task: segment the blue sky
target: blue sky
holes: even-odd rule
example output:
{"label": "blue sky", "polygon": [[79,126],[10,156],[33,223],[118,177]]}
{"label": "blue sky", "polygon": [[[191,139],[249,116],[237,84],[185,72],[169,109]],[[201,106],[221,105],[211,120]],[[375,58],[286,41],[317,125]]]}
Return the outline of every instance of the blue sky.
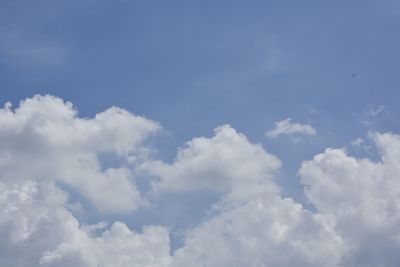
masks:
{"label": "blue sky", "polygon": [[[291,197],[313,210],[317,205],[304,195],[298,172],[303,163],[329,147],[339,148],[346,147],[349,155],[379,159],[368,133],[399,133],[400,100],[399,49],[400,2],[395,0],[343,1],[147,1],[107,0],[61,1],[40,0],[36,1],[2,0],[0,6],[0,99],[3,104],[9,101],[17,108],[19,101],[40,94],[50,94],[73,103],[81,117],[90,118],[112,106],[119,107],[159,123],[163,129],[148,141],[149,146],[156,151],[153,157],[166,163],[173,163],[178,149],[195,137],[212,137],[214,128],[228,123],[238,132],[244,133],[251,143],[260,143],[267,152],[278,157],[283,162],[274,179],[282,189],[282,195]],[[136,230],[147,224],[176,225],[178,234],[204,221],[211,206],[221,199],[220,193],[205,191],[169,193],[151,198],[154,203],[152,207],[144,206],[134,213],[112,215],[99,213],[85,198],[66,185],[72,199],[80,200],[90,206],[81,217],[83,223],[95,223],[100,220],[120,220]],[[270,139],[264,134],[286,118],[291,118],[292,122],[312,126],[316,131],[316,135],[285,135]],[[122,164],[112,155],[105,155],[103,165]],[[141,174],[135,179],[138,186],[148,186],[147,175]],[[366,141],[362,146],[351,146],[351,142],[359,137]],[[184,242],[172,234],[173,247],[179,246]]]}
{"label": "blue sky", "polygon": [[336,135],[340,135],[345,125],[353,125],[354,114],[371,104],[383,104],[394,113],[399,112],[396,103],[398,77],[396,69],[399,58],[397,50],[400,41],[397,34],[399,4],[395,1],[309,1],[294,4],[288,1],[254,1],[245,5],[240,1],[195,2],[179,1],[160,2],[136,1],[72,1],[64,2],[38,1],[30,3],[25,1],[2,1],[1,16],[2,33],[1,60],[2,99],[16,102],[35,93],[48,93],[57,95],[76,104],[82,115],[89,116],[111,105],[116,105],[157,120],[183,139],[192,137],[194,131],[204,134],[217,125],[223,123],[230,123],[256,137],[279,118],[290,117],[300,120],[310,120],[307,109],[312,108],[324,113],[325,120],[331,120],[333,125],[340,123]]}
{"label": "blue sky", "polygon": [[[159,121],[170,134],[163,137],[159,151],[167,158],[174,158],[176,147],[195,136],[210,135],[214,127],[223,124],[230,124],[256,142],[261,142],[270,150],[285,158],[289,177],[294,175],[301,161],[330,146],[344,146],[357,137],[363,137],[369,131],[399,131],[397,118],[400,111],[398,103],[400,77],[397,72],[400,40],[398,33],[400,5],[398,1],[309,1],[298,3],[287,1],[252,1],[245,5],[240,1],[193,2],[181,1],[158,2],[138,1],[35,1],[1,1],[1,21],[0,71],[1,85],[0,100],[15,102],[38,93],[55,95],[72,102],[78,107],[81,116],[91,116],[112,105],[128,109],[132,112]],[[289,117],[300,122],[310,123],[321,130],[317,140],[296,145],[279,140],[267,141],[262,134],[276,122]],[[384,105],[385,111],[373,124],[365,126],[361,122],[366,109]]]}

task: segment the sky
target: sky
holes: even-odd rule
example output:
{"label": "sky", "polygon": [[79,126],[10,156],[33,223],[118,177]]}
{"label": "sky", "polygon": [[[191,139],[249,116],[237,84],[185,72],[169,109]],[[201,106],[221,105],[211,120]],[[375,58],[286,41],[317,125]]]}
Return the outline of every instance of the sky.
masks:
{"label": "sky", "polygon": [[0,165],[0,266],[75,266],[79,267],[112,266],[275,266],[344,266],[399,266],[400,226],[400,129],[399,50],[400,2],[396,0],[274,1],[193,1],[89,0],[52,1],[0,0],[0,107]]}

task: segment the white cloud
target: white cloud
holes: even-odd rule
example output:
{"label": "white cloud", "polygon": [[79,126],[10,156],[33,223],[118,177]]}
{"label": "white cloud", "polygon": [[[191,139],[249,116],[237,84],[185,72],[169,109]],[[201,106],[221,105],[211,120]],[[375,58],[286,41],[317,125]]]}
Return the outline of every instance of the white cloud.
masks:
{"label": "white cloud", "polygon": [[294,135],[292,134],[304,135],[315,136],[316,134],[316,130],[311,126],[307,124],[293,123],[290,118],[286,119],[275,123],[275,128],[265,133],[266,136],[272,138],[276,138],[282,135]]}
{"label": "white cloud", "polygon": [[364,144],[364,140],[360,138],[357,138],[351,141],[351,145],[355,147],[358,147]]}
{"label": "white cloud", "polygon": [[[265,165],[253,155],[269,155],[264,151],[260,153],[245,153],[246,149],[253,152],[258,149],[241,134],[237,134],[229,125],[217,129],[214,138],[194,138],[186,148],[180,150],[174,163],[168,165],[159,163],[154,165],[153,173],[160,175],[160,182],[154,185],[158,190],[191,190],[204,187],[224,192],[225,196],[216,206],[215,215],[187,233],[184,246],[177,250],[173,258],[173,266],[260,266],[397,266],[400,260],[397,254],[400,244],[400,208],[400,179],[400,137],[390,134],[376,134],[374,138],[382,156],[382,162],[373,162],[367,159],[357,159],[347,156],[342,149],[327,149],[325,153],[318,155],[311,161],[303,164],[300,172],[307,196],[316,208],[316,212],[311,212],[292,200],[282,198],[277,190],[268,190],[277,186],[268,174],[280,165]],[[260,169],[250,167],[256,162]],[[265,171],[266,177],[253,179],[249,177],[263,177]],[[262,171],[260,166],[269,166]],[[253,190],[255,185],[259,190]]]}
{"label": "white cloud", "polygon": [[381,161],[375,162],[368,159],[357,159],[347,155],[342,149],[328,149],[323,153],[315,156],[313,160],[303,163],[300,171],[302,182],[309,185],[305,191],[307,196],[318,211],[335,221],[335,229],[343,238],[350,250],[344,258],[345,266],[398,266],[400,259],[398,252],[400,248],[400,146],[400,137],[392,134],[375,134],[374,139],[381,155]]}
{"label": "white cloud", "polygon": [[363,109],[363,111],[358,116],[362,123],[367,126],[370,126],[384,119],[389,115],[389,113],[386,107],[386,106],[379,104],[372,104],[367,106]]}
{"label": "white cloud", "polygon": [[116,266],[121,267],[156,267],[167,266],[170,261],[170,252],[168,232],[165,228],[158,226],[146,226],[141,234],[132,231],[124,224],[120,222],[115,222],[110,229],[104,232],[99,236],[94,238],[83,232],[76,238],[71,240],[67,240],[58,245],[57,249],[50,251],[46,251],[42,256],[39,261],[42,266],[55,266],[59,267],[76,266],[91,266],[95,267],[99,266],[112,267]]}
{"label": "white cloud", "polygon": [[[241,266],[308,267],[399,266],[400,228],[400,136],[393,134],[371,134],[381,156],[379,161],[360,159],[347,155],[345,150],[329,148],[309,161],[303,162],[299,171],[306,195],[315,210],[311,211],[292,199],[282,197],[273,176],[281,166],[280,160],[266,151],[261,145],[250,142],[244,135],[227,125],[216,128],[213,137],[196,137],[178,151],[176,158],[171,164],[146,158],[145,137],[161,128],[157,123],[114,107],[87,119],[79,118],[72,104],[51,96],[36,96],[22,102],[15,111],[7,103],[0,113],[0,266],[31,266],[122,267]],[[163,226],[144,226],[141,233],[130,230],[124,222],[112,222],[110,228],[103,222],[92,225],[83,225],[78,216],[74,216],[74,209],[80,203],[72,203],[67,193],[57,186],[61,181],[78,191],[103,212],[126,212],[135,209],[142,201],[133,176],[136,166],[152,175],[152,190],[158,194],[211,190],[222,196],[208,215],[192,229],[178,229],[186,233],[181,247],[171,254],[169,231]],[[121,166],[107,168],[102,165],[99,158],[108,152],[119,158]]]}
{"label": "white cloud", "polygon": [[8,102],[0,112],[0,167],[2,179],[15,180],[19,179],[42,180],[57,180],[68,184],[77,190],[85,197],[95,204],[98,209],[104,212],[123,212],[130,211],[136,208],[140,201],[140,195],[132,179],[131,169],[125,167],[111,168],[103,170],[98,158],[104,153],[113,153],[124,161],[128,162],[141,156],[142,144],[146,137],[160,128],[158,124],[142,117],[136,116],[124,110],[112,107],[90,119],[77,118],[77,112],[69,102],[64,102],[58,98],[50,96],[35,96],[20,103],[20,107],[12,111]]}
{"label": "white cloud", "polygon": [[329,223],[323,218],[305,209],[299,204],[290,199],[284,199],[280,196],[278,187],[272,179],[273,174],[280,166],[280,161],[274,156],[267,153],[261,145],[253,144],[242,134],[236,132],[232,127],[227,125],[216,128],[213,138],[195,138],[179,151],[175,161],[171,164],[152,162],[144,166],[152,173],[160,177],[160,181],[154,184],[154,189],[159,192],[166,191],[189,191],[204,188],[222,193],[224,198],[213,207],[215,215],[187,233],[184,246],[175,252],[172,266],[301,266],[332,266],[340,260],[342,250],[340,237],[333,232]]}
{"label": "white cloud", "polygon": [[247,266],[271,266],[282,267],[297,266],[312,267],[335,266],[340,260],[342,253],[341,239],[332,230],[328,223],[322,218],[306,210],[299,204],[290,199],[283,199],[278,196],[265,194],[255,197],[241,205],[228,208],[216,216],[205,222],[200,226],[188,233],[184,246],[177,251],[173,259],[173,266]]}
{"label": "white cloud", "polygon": [[250,143],[244,135],[236,132],[233,128],[228,125],[224,125],[215,129],[215,136],[211,138],[198,137],[189,142],[186,147],[179,150],[178,154],[175,160],[172,164],[168,164],[158,161],[148,162],[143,165],[142,169],[148,170],[151,174],[156,175],[161,179],[157,182],[153,182],[153,189],[158,192],[165,191],[197,190],[203,188],[210,189],[219,192],[228,193],[233,197],[245,197],[252,194],[261,189],[260,185],[264,186],[268,185],[270,191],[277,191],[276,186],[272,183],[266,182],[271,180],[273,174],[280,166],[280,160],[274,156],[265,152],[261,145]]}
{"label": "white cloud", "polygon": [[43,266],[56,266],[61,267],[65,266],[84,267],[110,266],[123,267],[142,266],[153,267],[166,266],[170,260],[168,230],[158,226],[146,226],[141,234],[132,231],[123,223],[115,222],[110,229],[98,235],[90,231],[97,228],[81,226],[76,218],[65,208],[68,196],[50,182],[20,181],[16,183],[0,181],[0,265],[21,267],[26,266],[38,267]]}
{"label": "white cloud", "polygon": [[364,111],[365,115],[371,117],[376,117],[380,115],[380,114],[386,110],[386,107],[383,105],[370,105],[366,107]]}

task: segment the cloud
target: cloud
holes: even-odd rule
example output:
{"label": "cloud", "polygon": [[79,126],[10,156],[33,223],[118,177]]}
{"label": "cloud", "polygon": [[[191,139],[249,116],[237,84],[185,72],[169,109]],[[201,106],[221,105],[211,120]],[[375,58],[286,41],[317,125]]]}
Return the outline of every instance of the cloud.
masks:
{"label": "cloud", "polygon": [[276,195],[265,194],[256,196],[241,205],[226,208],[220,213],[188,233],[183,247],[177,250],[173,259],[173,266],[275,266],[280,267],[299,266],[319,266],[334,266],[340,262],[342,251],[341,239],[332,230],[328,223],[321,217],[312,213],[290,199],[283,199]]}
{"label": "cloud", "polygon": [[[379,161],[350,156],[344,149],[329,148],[302,164],[299,173],[306,197],[313,209],[306,208],[292,199],[281,195],[280,189],[274,179],[282,164],[279,159],[265,150],[262,145],[253,143],[229,125],[217,126],[212,137],[196,137],[180,148],[174,161],[167,163],[147,156],[146,138],[161,129],[158,123],[114,107],[98,114],[93,118],[79,118],[72,104],[52,96],[37,96],[24,100],[15,111],[8,102],[0,112],[0,266],[38,266],[114,267],[137,266],[158,267],[205,266],[328,267],[379,266],[392,267],[400,265],[400,229],[400,136],[392,133],[370,134],[379,152]],[[127,225],[129,221],[116,221],[111,213],[122,213],[132,211],[140,205],[147,192],[140,192],[134,183],[137,170],[148,177],[152,192],[160,195],[207,190],[220,195],[205,217],[190,229],[177,229],[184,232],[183,244],[173,251],[169,240],[170,230],[164,225],[143,225],[141,232],[132,231]],[[84,220],[88,207],[66,192],[65,184],[75,193],[79,193],[103,213],[102,218],[111,222],[85,225]],[[104,154],[117,158],[120,166],[108,167],[100,161]],[[77,214],[76,208],[81,205],[83,216]],[[133,217],[121,216],[127,220]]]}
{"label": "cloud", "polygon": [[321,266],[329,266],[340,261],[341,251],[341,239],[332,230],[330,225],[321,217],[307,210],[289,198],[280,197],[279,188],[273,180],[273,175],[281,165],[280,160],[265,151],[260,144],[252,144],[243,134],[236,132],[231,126],[225,125],[215,129],[215,134],[212,138],[199,137],[188,142],[186,147],[179,150],[175,161],[171,164],[150,161],[145,167],[154,175],[158,175],[160,180],[152,185],[155,190],[160,193],[167,191],[190,191],[203,188],[219,192],[223,195],[220,201],[214,205],[214,215],[197,227],[187,232],[184,245],[174,253],[172,266]]}
{"label": "cloud", "polygon": [[390,113],[387,108],[386,106],[379,104],[372,104],[365,107],[360,114],[356,115],[361,121],[364,125],[369,126],[371,126],[378,122],[383,120],[388,117]]}
{"label": "cloud", "polygon": [[179,191],[196,190],[204,188],[223,193],[228,193],[232,196],[241,197],[251,194],[260,189],[260,185],[269,185],[271,191],[277,191],[276,186],[271,183],[266,183],[265,181],[271,180],[274,172],[280,167],[281,163],[279,159],[265,151],[260,144],[251,144],[244,135],[237,132],[230,125],[224,125],[215,129],[215,134],[212,138],[198,137],[188,142],[186,147],[180,149],[176,158],[172,164],[168,164],[158,161],[150,161],[145,163],[141,168],[160,178],[158,181],[153,182],[153,190],[157,192],[164,191]]}
{"label": "cloud", "polygon": [[164,228],[159,226],[145,226],[142,233],[134,232],[121,222],[116,222],[107,230],[97,235],[93,230],[97,227],[82,226],[79,222],[66,207],[68,196],[51,182],[18,181],[20,182],[0,182],[0,266],[30,266],[34,267],[45,266],[54,266],[61,267],[66,266],[85,267],[108,266],[128,267],[135,266],[167,266],[170,259],[168,231]]}
{"label": "cloud", "polygon": [[400,136],[391,134],[375,134],[374,139],[381,156],[380,161],[376,162],[366,159],[357,159],[346,154],[344,150],[338,149],[328,149],[323,153],[315,156],[313,160],[303,163],[300,172],[302,182],[308,185],[305,191],[308,198],[318,211],[334,220],[336,232],[341,235],[346,244],[350,249],[343,260],[345,266],[398,266],[400,259],[398,252],[400,248],[400,153]]}
{"label": "cloud", "polygon": [[386,107],[383,105],[370,105],[366,107],[364,111],[365,115],[371,117],[376,117],[380,115],[380,114],[386,110]]}
{"label": "cloud", "polygon": [[352,140],[350,144],[355,147],[358,147],[364,144],[364,140],[360,138],[355,138],[357,139]]}
{"label": "cloud", "polygon": [[157,123],[115,107],[110,108],[92,118],[78,118],[76,109],[71,104],[53,96],[38,96],[22,101],[17,109],[12,110],[8,102],[0,112],[0,172],[2,179],[11,180],[21,180],[25,179],[38,181],[45,180],[61,181],[69,185],[93,203],[102,212],[126,212],[134,209],[140,204],[140,195],[134,183],[131,169],[123,166],[115,168],[102,169],[99,159],[102,154],[114,154],[123,162],[132,163],[143,154],[143,143],[148,135],[157,131],[160,127]]}
{"label": "cloud", "polygon": [[[382,162],[374,162],[368,159],[358,159],[348,156],[342,149],[328,149],[310,161],[303,163],[300,172],[306,195],[317,211],[312,212],[289,198],[283,198],[277,190],[269,190],[277,187],[269,173],[276,171],[279,165],[267,164],[253,155],[258,155],[262,158],[269,154],[247,140],[244,136],[227,125],[216,129],[213,138],[194,138],[184,149],[180,149],[176,160],[172,164],[156,163],[152,171],[160,176],[160,181],[154,185],[157,190],[181,191],[204,187],[221,192],[225,195],[214,207],[214,215],[193,229],[187,232],[183,246],[176,251],[172,259],[173,266],[254,266],[396,266],[400,261],[397,253],[400,243],[399,220],[400,216],[399,202],[400,144],[400,137],[392,134],[375,134],[374,139],[382,157]],[[251,166],[256,162],[262,172]],[[260,190],[253,190],[255,185]],[[259,149],[264,152],[255,153]]]}
{"label": "cloud", "polygon": [[290,118],[286,119],[275,123],[275,128],[271,130],[266,132],[265,135],[270,138],[276,138],[282,135],[294,135],[292,134],[302,135],[315,136],[316,134],[316,130],[311,126],[307,124],[293,123],[292,123]]}

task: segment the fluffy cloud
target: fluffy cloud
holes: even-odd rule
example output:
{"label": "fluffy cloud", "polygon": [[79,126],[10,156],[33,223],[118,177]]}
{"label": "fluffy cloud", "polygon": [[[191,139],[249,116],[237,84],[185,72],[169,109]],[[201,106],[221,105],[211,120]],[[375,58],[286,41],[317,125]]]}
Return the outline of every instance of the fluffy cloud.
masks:
{"label": "fluffy cloud", "polygon": [[173,261],[173,266],[274,266],[279,267],[300,266],[314,267],[334,266],[340,262],[343,248],[341,238],[335,234],[327,221],[322,217],[315,215],[290,199],[283,199],[278,196],[265,195],[255,197],[241,205],[228,208],[188,233],[186,239],[185,245],[176,252]]}
{"label": "fluffy cloud", "polygon": [[154,174],[159,176],[160,180],[153,185],[156,191],[187,191],[203,188],[223,193],[223,199],[215,205],[214,216],[187,233],[184,246],[176,251],[172,266],[320,266],[332,266],[340,261],[342,248],[340,237],[335,234],[327,220],[305,209],[299,204],[288,198],[284,199],[280,196],[278,188],[272,178],[273,174],[280,166],[280,161],[274,156],[268,153],[259,145],[253,144],[242,134],[238,133],[228,125],[216,128],[213,138],[195,138],[179,151],[175,161],[171,164],[152,162],[145,166]]}
{"label": "fluffy cloud", "polygon": [[[400,229],[400,136],[388,134],[372,134],[381,160],[359,159],[351,156],[343,149],[329,149],[302,164],[299,172],[306,196],[315,209],[311,210],[289,198],[282,197],[274,178],[281,165],[280,160],[266,151],[261,145],[250,142],[244,135],[227,125],[216,128],[213,137],[196,137],[179,150],[172,164],[148,159],[145,144],[146,137],[160,129],[157,123],[115,107],[109,109],[89,119],[79,118],[72,104],[51,96],[36,96],[20,103],[20,107],[14,110],[7,103],[0,113],[0,266],[48,266],[105,267],[144,266],[154,267],[209,266],[326,267],[381,266],[390,267],[399,266]],[[209,190],[221,196],[204,219],[191,229],[177,229],[185,232],[183,245],[172,253],[167,227],[144,225],[141,233],[133,231],[123,222],[112,222],[110,227],[106,224],[84,225],[75,212],[80,203],[75,203],[64,190],[66,185],[79,193],[104,212],[125,212],[132,211],[141,203],[141,192],[136,188],[133,172],[139,170],[148,175],[152,192],[159,194]],[[103,156],[117,158],[118,164],[112,168],[102,163]]]}
{"label": "fluffy cloud", "polygon": [[63,242],[54,250],[45,252],[41,257],[39,263],[43,266],[82,266],[95,267],[99,266],[110,267],[118,266],[119,267],[157,267],[168,266],[170,262],[170,252],[168,231],[164,228],[159,226],[146,226],[141,234],[132,231],[124,224],[120,222],[115,222],[110,229],[104,232],[99,237],[92,237],[83,231],[77,232],[74,239],[69,239]]}
{"label": "fluffy cloud", "polygon": [[272,138],[276,138],[282,135],[289,135],[296,134],[313,136],[316,135],[316,130],[311,126],[307,124],[293,123],[290,118],[286,119],[275,123],[275,128],[265,133],[266,136]]}
{"label": "fluffy cloud", "polygon": [[400,259],[398,252],[400,248],[400,137],[392,134],[375,134],[374,139],[381,155],[381,160],[377,162],[366,159],[357,159],[347,155],[345,151],[340,149],[328,149],[323,153],[315,156],[313,160],[303,164],[300,170],[303,183],[307,185],[305,192],[311,203],[315,205],[318,211],[335,221],[335,229],[343,238],[350,250],[344,257],[345,266],[398,266]]}
{"label": "fluffy cloud", "polygon": [[140,201],[140,195],[131,178],[131,169],[124,167],[103,169],[98,158],[105,154],[114,154],[122,161],[130,162],[141,156],[142,144],[146,137],[160,128],[158,124],[142,117],[136,116],[124,110],[113,107],[97,115],[91,119],[78,118],[76,109],[71,104],[53,96],[35,96],[20,103],[20,107],[12,111],[10,102],[0,111],[0,168],[2,179],[15,180],[27,179],[32,180],[55,180],[64,182],[78,191],[85,197],[95,204],[98,209],[104,212],[125,212],[135,209]]}
{"label": "fluffy cloud", "polygon": [[96,226],[82,226],[66,207],[68,196],[50,182],[20,181],[16,183],[8,182],[0,182],[0,265],[20,267],[27,266],[37,267],[42,266],[66,266],[85,267],[108,266],[128,267],[135,266],[147,266],[151,267],[166,266],[170,260],[168,230],[158,226],[148,226],[144,228],[143,233],[132,232],[124,223],[116,222],[109,229],[96,236]]}
{"label": "fluffy cloud", "polygon": [[178,154],[175,160],[172,164],[168,164],[158,161],[148,162],[142,166],[142,168],[159,177],[159,181],[153,183],[153,189],[158,192],[161,191],[181,191],[196,190],[204,188],[227,194],[231,196],[240,198],[251,196],[268,185],[270,192],[277,192],[278,190],[274,183],[270,182],[273,174],[280,166],[280,160],[265,151],[261,145],[250,143],[244,135],[236,132],[232,127],[225,125],[215,129],[215,136],[211,138],[200,137],[188,142],[186,147],[179,150]]}
{"label": "fluffy cloud", "polygon": [[[400,261],[397,253],[400,243],[399,220],[400,216],[400,180],[400,137],[392,134],[374,134],[374,140],[382,158],[380,162],[374,162],[368,159],[358,159],[348,156],[343,149],[328,149],[310,161],[303,163],[300,173],[307,197],[316,209],[314,213],[288,198],[282,198],[277,190],[269,190],[277,187],[270,176],[279,166],[278,162],[259,146],[250,143],[244,136],[227,125],[216,129],[214,138],[194,138],[185,148],[180,150],[176,159],[172,164],[152,163],[152,171],[160,176],[160,180],[154,185],[157,190],[191,190],[204,187],[223,192],[225,197],[217,204],[213,216],[188,232],[185,239],[185,245],[176,251],[173,258],[173,266],[258,266],[397,266]],[[255,169],[252,163],[258,164]],[[258,190],[254,190],[254,184]]]}

